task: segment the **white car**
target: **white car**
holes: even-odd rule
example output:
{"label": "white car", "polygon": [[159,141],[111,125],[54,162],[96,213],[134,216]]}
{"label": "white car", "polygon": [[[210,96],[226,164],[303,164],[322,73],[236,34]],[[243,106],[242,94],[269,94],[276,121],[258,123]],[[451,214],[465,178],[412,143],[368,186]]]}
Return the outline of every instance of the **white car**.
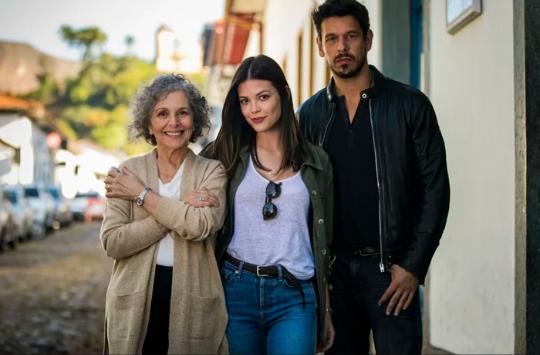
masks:
{"label": "white car", "polygon": [[73,220],[72,213],[70,209],[70,202],[61,194],[60,189],[56,186],[52,185],[45,188],[51,198],[53,202],[54,206],[54,229],[69,225]]}
{"label": "white car", "polygon": [[13,224],[11,212],[11,205],[8,199],[4,197],[4,193],[0,193],[0,251],[3,251],[6,244],[10,246],[12,249],[15,248],[17,238],[14,232],[13,228]]}
{"label": "white car", "polygon": [[75,195],[71,202],[71,211],[75,220],[86,221],[90,221],[96,219],[102,219],[105,211],[105,198],[101,196],[98,192],[92,191],[88,192],[80,192]]}
{"label": "white car", "polygon": [[21,185],[11,185],[3,187],[3,191],[4,197],[11,203],[11,213],[13,225],[13,234],[21,241],[28,239],[32,236],[32,224],[33,220],[32,211],[27,200],[24,196],[24,191]]}
{"label": "white car", "polygon": [[54,203],[43,187],[35,185],[26,185],[24,189],[25,196],[28,200],[33,216],[33,228],[32,235],[38,237],[43,237],[48,230],[52,229],[54,220]]}

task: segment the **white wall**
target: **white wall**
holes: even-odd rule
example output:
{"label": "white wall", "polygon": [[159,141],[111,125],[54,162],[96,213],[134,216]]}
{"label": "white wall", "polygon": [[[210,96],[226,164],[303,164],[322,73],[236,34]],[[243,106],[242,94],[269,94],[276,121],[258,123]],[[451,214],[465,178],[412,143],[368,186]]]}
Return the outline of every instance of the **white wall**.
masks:
{"label": "white wall", "polygon": [[364,0],[359,2],[364,4],[368,10],[370,18],[370,26],[374,35],[372,48],[368,54],[368,63],[374,65],[380,69],[382,64],[382,23],[381,0]]}
{"label": "white wall", "polygon": [[432,1],[430,15],[431,25],[430,94],[446,142],[451,188],[451,202],[448,223],[439,248],[432,263],[430,277],[430,341],[432,345],[457,353],[512,353],[514,349],[514,196],[515,170],[514,145],[513,2],[496,0],[483,2],[483,14],[453,36],[446,33],[444,1]]}
{"label": "white wall", "polygon": [[[309,77],[304,74],[304,78],[303,83],[298,83],[297,76],[297,69],[298,51],[297,47],[299,34],[304,30],[304,49],[307,50],[306,46],[309,42],[305,41],[309,38],[309,25],[310,15],[313,5],[311,0],[273,0],[267,2],[267,6],[264,14],[264,48],[263,52],[274,59],[281,64],[286,60],[287,64],[286,76],[293,95],[293,102],[297,105],[296,97],[299,85],[303,85],[307,88]],[[309,58],[304,54],[304,68],[309,67]],[[304,94],[308,90],[303,90]]]}
{"label": "white wall", "polygon": [[2,182],[7,183],[15,183],[28,184],[38,182],[50,182],[52,178],[52,165],[49,153],[49,149],[46,143],[46,135],[28,118],[17,114],[9,113],[2,113],[0,116],[0,138],[12,146],[20,149],[20,165],[13,164],[10,172],[2,177]]}
{"label": "white wall", "polygon": [[13,113],[0,113],[0,138],[12,146],[21,150],[20,152],[21,164],[12,164],[10,172],[2,176],[2,183],[12,184],[21,183],[31,183],[33,178],[34,171],[33,156],[33,152],[27,148],[31,147],[31,123],[28,119],[24,118],[17,114]]}

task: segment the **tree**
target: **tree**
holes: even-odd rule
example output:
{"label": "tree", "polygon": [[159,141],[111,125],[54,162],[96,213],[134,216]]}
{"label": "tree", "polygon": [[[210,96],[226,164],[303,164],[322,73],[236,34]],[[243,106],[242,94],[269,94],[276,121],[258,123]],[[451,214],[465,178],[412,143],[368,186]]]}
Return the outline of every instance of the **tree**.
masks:
{"label": "tree", "polygon": [[128,153],[139,153],[149,148],[145,142],[128,142],[128,106],[131,99],[139,87],[148,81],[158,73],[155,66],[136,57],[130,52],[135,39],[131,36],[125,36],[125,43],[129,52],[124,56],[117,56],[107,53],[96,53],[95,48],[102,46],[106,41],[107,37],[98,27],[90,27],[75,29],[69,26],[62,26],[59,31],[63,39],[69,45],[83,49],[83,55],[84,67],[77,77],[68,81],[64,92],[60,92],[49,84],[49,80],[44,77],[42,83],[42,88],[34,94],[41,97],[57,96],[55,102],[61,107],[56,117],[57,126],[63,134],[71,139],[88,138],[107,149],[122,149]]}
{"label": "tree", "polygon": [[26,94],[26,98],[38,100],[46,104],[52,104],[58,97],[60,93],[59,87],[55,81],[53,75],[50,73],[46,72],[38,75],[38,79],[41,85],[35,90],[27,95]]}
{"label": "tree", "polygon": [[79,138],[89,138],[107,149],[116,149],[120,148],[132,152],[140,149],[140,145],[132,145],[127,142],[128,106],[131,99],[139,87],[157,74],[154,66],[136,57],[119,57],[104,53],[98,58],[87,63],[86,67],[79,76],[68,83],[66,93],[64,97],[64,108],[60,116],[67,136],[69,127],[71,137],[75,134]]}
{"label": "tree", "polygon": [[107,35],[97,27],[93,26],[81,28],[77,30],[67,25],[65,25],[60,28],[60,34],[63,40],[69,45],[75,47],[83,47],[83,54],[82,59],[86,62],[93,58],[93,51],[95,47],[99,47],[105,43],[107,39]]}

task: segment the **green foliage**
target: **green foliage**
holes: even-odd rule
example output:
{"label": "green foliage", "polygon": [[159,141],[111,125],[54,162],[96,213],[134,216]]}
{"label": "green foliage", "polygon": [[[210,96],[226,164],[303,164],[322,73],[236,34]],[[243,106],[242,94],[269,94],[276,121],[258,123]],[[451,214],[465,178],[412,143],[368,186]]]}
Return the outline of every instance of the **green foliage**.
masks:
{"label": "green foliage", "polygon": [[137,155],[140,154],[145,153],[149,151],[154,148],[149,144],[147,143],[143,140],[136,140],[134,141],[129,141],[123,148],[124,152],[129,156]]}
{"label": "green foliage", "polygon": [[52,103],[59,95],[60,91],[51,73],[45,73],[38,76],[40,83],[39,88],[27,95],[26,98],[38,100],[46,104]]}
{"label": "green foliage", "polygon": [[109,103],[114,102],[128,104],[133,96],[141,85],[144,84],[157,74],[155,67],[134,57],[126,57],[122,59],[122,70],[119,70],[115,76],[111,78],[111,81],[105,93],[105,100]]}
{"label": "green foliage", "polygon": [[[57,101],[62,103],[64,107],[57,121],[60,131],[70,138],[89,138],[107,149],[122,149],[126,152],[137,153],[147,150],[149,146],[145,143],[139,144],[128,142],[128,106],[133,96],[140,86],[147,82],[158,73],[153,65],[133,56],[116,56],[106,53],[97,56],[91,55],[93,47],[104,43],[107,37],[97,27],[90,27],[78,30],[74,30],[68,26],[63,26],[60,31],[64,40],[70,45],[83,47],[84,51],[83,58],[85,65],[78,77],[70,80],[67,84],[65,94],[58,96]],[[132,45],[134,40],[129,35],[126,39],[126,45]],[[44,91],[49,90],[47,86],[43,84],[40,90]]]}
{"label": "green foliage", "polygon": [[114,150],[122,148],[127,142],[128,137],[127,132],[125,125],[121,125],[116,123],[110,123],[105,126],[99,126],[94,128],[91,133],[91,137],[94,141],[102,146],[107,149]]}
{"label": "green foliage", "polygon": [[75,140],[78,138],[77,134],[73,128],[71,127],[70,123],[61,118],[56,121],[56,126],[59,130],[61,134],[62,134],[66,137],[71,140]]}
{"label": "green foliage", "polygon": [[107,38],[106,34],[102,32],[99,28],[93,26],[82,28],[78,30],[66,25],[65,25],[60,28],[59,32],[62,39],[70,46],[83,48],[83,60],[87,61],[91,59],[93,54],[93,49],[102,45],[106,42]]}
{"label": "green foliage", "polygon": [[198,72],[197,72],[186,75],[189,80],[200,90],[203,95],[206,95],[206,74],[202,71]]}

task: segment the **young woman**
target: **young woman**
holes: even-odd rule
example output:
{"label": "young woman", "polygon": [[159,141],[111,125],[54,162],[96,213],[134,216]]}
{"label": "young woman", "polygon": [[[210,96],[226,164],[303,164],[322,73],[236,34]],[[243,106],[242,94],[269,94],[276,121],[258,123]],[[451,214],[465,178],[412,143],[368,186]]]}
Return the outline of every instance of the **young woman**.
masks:
{"label": "young woman", "polygon": [[332,209],[333,197],[332,172],[328,157],[323,150],[306,142],[301,135],[294,113],[290,90],[283,72],[275,60],[263,55],[245,59],[235,74],[223,107],[222,126],[215,142],[207,147],[203,154],[219,158],[228,173],[228,211],[224,227],[217,241],[216,252],[221,264],[221,272],[229,318],[227,332],[230,354],[315,354],[318,337],[320,351],[326,350],[333,342],[333,331],[328,306],[327,284],[329,260],[329,245],[332,228]]}

